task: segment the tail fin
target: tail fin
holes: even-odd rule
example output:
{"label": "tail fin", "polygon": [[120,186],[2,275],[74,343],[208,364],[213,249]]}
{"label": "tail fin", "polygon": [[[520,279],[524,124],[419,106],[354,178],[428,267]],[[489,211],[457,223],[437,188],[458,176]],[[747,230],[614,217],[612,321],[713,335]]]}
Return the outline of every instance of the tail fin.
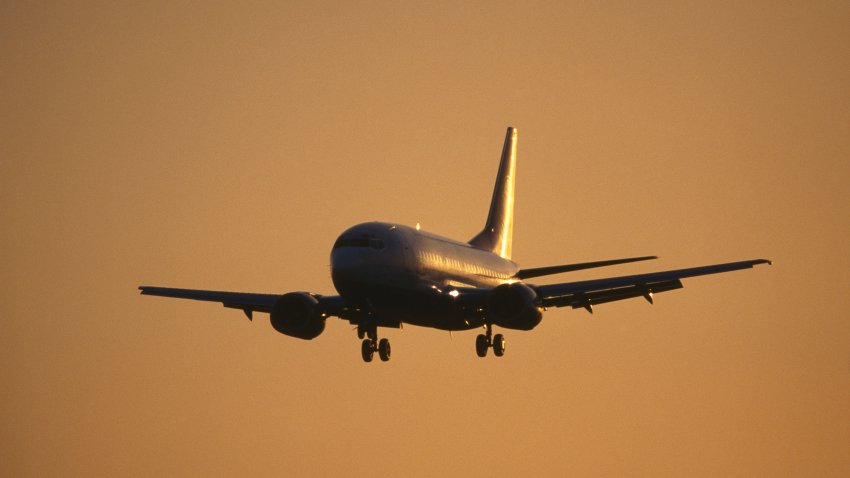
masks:
{"label": "tail fin", "polygon": [[484,229],[480,233],[470,240],[469,244],[477,248],[491,251],[505,258],[510,259],[512,250],[512,242],[515,190],[516,153],[518,132],[516,128],[508,127],[506,135],[498,173],[491,202],[489,213]]}

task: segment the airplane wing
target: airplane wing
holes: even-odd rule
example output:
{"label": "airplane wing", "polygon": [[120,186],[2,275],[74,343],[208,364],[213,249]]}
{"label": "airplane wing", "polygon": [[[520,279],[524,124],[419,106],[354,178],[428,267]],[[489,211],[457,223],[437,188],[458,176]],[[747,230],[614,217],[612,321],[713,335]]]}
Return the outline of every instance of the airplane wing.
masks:
{"label": "airplane wing", "polygon": [[[232,292],[185,289],[145,286],[139,286],[142,295],[148,295],[175,298],[189,299],[222,303],[224,307],[242,310],[251,321],[255,312],[270,312],[272,307],[283,294],[267,294]],[[312,294],[326,310],[329,315],[340,316],[345,305],[344,300],[338,296],[323,296]]]}
{"label": "airplane wing", "polygon": [[593,305],[642,296],[652,303],[652,294],[682,288],[681,279],[698,276],[732,271],[750,268],[759,264],[771,264],[770,260],[762,259],[751,260],[651,273],[548,285],[534,286],[543,307],[561,307],[584,308],[591,312]]}

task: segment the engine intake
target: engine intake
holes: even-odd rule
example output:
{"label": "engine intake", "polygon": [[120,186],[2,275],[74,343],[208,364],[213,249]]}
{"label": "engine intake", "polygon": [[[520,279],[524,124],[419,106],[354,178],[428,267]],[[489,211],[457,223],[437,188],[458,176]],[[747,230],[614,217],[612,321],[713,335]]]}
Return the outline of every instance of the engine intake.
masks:
{"label": "engine intake", "polygon": [[322,316],[318,301],[314,296],[304,292],[291,292],[280,297],[274,304],[270,312],[270,321],[274,329],[285,335],[306,340],[312,340],[322,333],[325,327],[325,317]]}
{"label": "engine intake", "polygon": [[491,292],[488,303],[488,315],[495,324],[505,328],[521,330],[531,330],[539,324],[542,318],[542,308],[538,305],[536,292],[529,286],[520,282],[499,285]]}

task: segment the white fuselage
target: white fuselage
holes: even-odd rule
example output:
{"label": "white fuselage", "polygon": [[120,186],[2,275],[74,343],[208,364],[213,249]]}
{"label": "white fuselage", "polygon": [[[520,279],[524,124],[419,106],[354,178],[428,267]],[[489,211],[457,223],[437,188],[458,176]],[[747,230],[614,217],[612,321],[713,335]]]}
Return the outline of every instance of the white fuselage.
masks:
{"label": "white fuselage", "polygon": [[441,328],[458,329],[471,328],[476,321],[464,316],[434,314],[434,296],[444,296],[451,301],[451,290],[455,288],[493,287],[512,281],[519,268],[516,264],[493,253],[456,241],[402,225],[377,222],[354,225],[339,236],[331,252],[331,267],[333,283],[340,295],[353,303],[360,303],[374,311],[382,323],[394,324],[400,321]]}

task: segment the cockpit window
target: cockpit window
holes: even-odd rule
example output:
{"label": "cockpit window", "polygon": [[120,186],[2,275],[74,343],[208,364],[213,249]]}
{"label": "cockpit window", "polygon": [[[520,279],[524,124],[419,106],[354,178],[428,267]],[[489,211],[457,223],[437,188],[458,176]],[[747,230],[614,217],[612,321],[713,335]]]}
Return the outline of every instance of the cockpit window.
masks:
{"label": "cockpit window", "polygon": [[333,248],[352,247],[369,247],[371,241],[367,238],[341,238],[336,241]]}
{"label": "cockpit window", "polygon": [[383,240],[375,238],[365,234],[360,237],[340,237],[334,244],[334,249],[338,249],[342,247],[371,247],[371,248],[379,251],[386,247]]}
{"label": "cockpit window", "polygon": [[384,249],[385,245],[384,241],[380,239],[369,239],[367,236],[362,238],[339,238],[334,245],[333,249],[341,248],[345,247],[364,248],[370,247],[377,250],[381,250]]}

